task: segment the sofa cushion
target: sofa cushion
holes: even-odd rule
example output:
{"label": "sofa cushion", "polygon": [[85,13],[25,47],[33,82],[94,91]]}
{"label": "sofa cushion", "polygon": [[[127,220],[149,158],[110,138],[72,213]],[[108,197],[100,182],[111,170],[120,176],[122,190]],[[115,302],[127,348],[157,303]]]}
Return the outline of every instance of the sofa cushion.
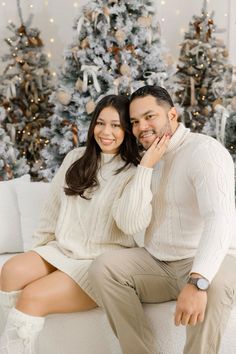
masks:
{"label": "sofa cushion", "polygon": [[0,253],[6,253],[19,252],[23,251],[23,243],[21,235],[21,227],[19,209],[15,192],[15,186],[19,186],[25,181],[30,181],[30,175],[23,175],[25,176],[8,181],[1,181],[0,184]]}
{"label": "sofa cushion", "polygon": [[41,210],[46,199],[49,191],[50,183],[42,182],[25,182],[15,186],[15,187],[19,208],[20,214],[21,230],[23,243],[23,247],[24,251],[31,249],[34,241],[32,237],[33,233],[37,226],[39,219]]}

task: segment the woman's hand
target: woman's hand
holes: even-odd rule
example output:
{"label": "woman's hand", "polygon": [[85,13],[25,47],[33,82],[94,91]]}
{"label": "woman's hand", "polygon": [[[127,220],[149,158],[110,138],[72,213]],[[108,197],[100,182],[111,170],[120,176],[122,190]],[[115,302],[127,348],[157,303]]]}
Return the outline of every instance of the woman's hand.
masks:
{"label": "woman's hand", "polygon": [[152,144],[148,149],[143,156],[141,160],[140,165],[146,167],[151,168],[161,159],[167,148],[170,137],[171,136],[167,135],[164,134],[162,138],[157,137]]}

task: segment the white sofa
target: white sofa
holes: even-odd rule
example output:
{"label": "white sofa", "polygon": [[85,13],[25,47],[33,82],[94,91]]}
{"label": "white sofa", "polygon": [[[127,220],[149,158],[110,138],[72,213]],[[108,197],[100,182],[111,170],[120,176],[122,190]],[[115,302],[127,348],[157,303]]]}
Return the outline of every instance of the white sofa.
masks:
{"label": "white sofa", "polygon": [[[37,342],[37,350],[39,354],[122,354],[116,337],[112,333],[105,315],[101,309],[98,308],[87,312],[68,314],[51,315],[47,317],[46,324]],[[21,252],[30,248],[32,240],[31,235],[37,223],[40,208],[48,192],[49,184],[41,182],[30,182],[29,176],[24,176],[9,182],[0,182],[0,267],[13,254],[17,252]],[[175,302],[168,302],[161,304],[145,304],[144,307],[147,315],[151,320],[155,333],[156,346],[159,354],[182,354],[185,337],[185,327],[175,327],[173,323],[173,318]],[[220,354],[236,354],[236,306],[234,307],[223,339]],[[0,332],[3,325],[0,319]]]}

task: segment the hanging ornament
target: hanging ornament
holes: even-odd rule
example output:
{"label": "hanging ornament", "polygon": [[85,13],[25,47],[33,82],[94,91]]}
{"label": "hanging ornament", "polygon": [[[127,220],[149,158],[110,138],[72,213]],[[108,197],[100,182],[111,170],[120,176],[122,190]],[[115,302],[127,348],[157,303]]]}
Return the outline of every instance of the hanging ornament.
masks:
{"label": "hanging ornament", "polygon": [[109,16],[110,15],[110,11],[108,7],[106,6],[104,7],[103,8],[103,12],[105,16]]}
{"label": "hanging ornament", "polygon": [[222,53],[223,57],[227,58],[229,55],[229,53],[227,49],[225,48]]}
{"label": "hanging ornament", "polygon": [[207,88],[206,87],[202,87],[199,89],[199,93],[202,95],[206,96],[207,92]]}
{"label": "hanging ornament", "polygon": [[217,105],[219,105],[217,104],[222,105],[222,99],[220,98],[218,98],[212,102],[212,107],[214,111],[216,106]]}
{"label": "hanging ornament", "polygon": [[81,70],[83,73],[83,92],[86,92],[88,88],[88,78],[90,75],[93,79],[93,84],[97,92],[99,93],[101,90],[97,77],[97,72],[99,71],[99,67],[94,65],[83,65],[81,66]]}
{"label": "hanging ornament", "polygon": [[115,37],[118,42],[123,43],[125,41],[126,37],[126,35],[124,31],[122,30],[117,30],[115,33]]}
{"label": "hanging ornament", "polygon": [[138,18],[138,23],[140,27],[150,27],[152,23],[152,17],[150,16],[142,16]]}
{"label": "hanging ornament", "polygon": [[86,110],[87,114],[90,114],[94,111],[95,107],[96,106],[94,101],[92,100],[91,100],[87,102],[86,105]]}
{"label": "hanging ornament", "polygon": [[82,49],[88,48],[89,46],[89,41],[87,36],[86,38],[85,38],[82,40],[80,45]]}
{"label": "hanging ornament", "polygon": [[62,90],[58,92],[57,95],[57,99],[60,103],[64,105],[68,105],[70,102],[72,97],[70,93],[68,92],[62,91]]}
{"label": "hanging ornament", "polygon": [[74,123],[71,128],[71,129],[73,136],[72,138],[74,146],[78,146],[79,141],[78,140],[78,129],[76,125]]}
{"label": "hanging ornament", "polygon": [[76,90],[80,92],[81,94],[83,91],[83,82],[79,77],[78,80],[76,82],[75,86]]}
{"label": "hanging ornament", "polygon": [[120,72],[123,76],[124,75],[128,76],[130,73],[130,68],[128,64],[122,64],[120,67]]}

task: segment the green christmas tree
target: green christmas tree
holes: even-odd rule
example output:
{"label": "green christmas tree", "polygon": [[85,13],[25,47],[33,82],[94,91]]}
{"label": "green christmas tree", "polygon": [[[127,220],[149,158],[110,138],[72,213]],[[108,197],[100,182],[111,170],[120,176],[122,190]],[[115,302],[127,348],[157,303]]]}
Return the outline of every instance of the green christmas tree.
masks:
{"label": "green christmas tree", "polygon": [[204,0],[201,16],[195,15],[189,25],[189,30],[185,34],[185,38],[181,46],[179,61],[176,77],[181,89],[176,92],[177,101],[183,108],[183,112],[182,117],[186,126],[191,128],[194,131],[201,132],[207,121],[213,117],[216,104],[223,104],[223,98],[226,94],[228,86],[228,80],[231,67],[228,63],[228,51],[222,41],[216,37],[215,33],[217,30],[213,20],[214,13],[209,15],[207,9],[207,1]]}
{"label": "green christmas tree", "polygon": [[66,153],[74,147],[85,144],[88,126],[91,119],[91,115],[98,100],[107,94],[116,93],[128,95],[139,87],[148,84],[159,84],[175,91],[175,87],[167,80],[174,72],[173,65],[166,60],[167,52],[161,42],[160,31],[152,1],[144,0],[95,0],[89,2],[82,10],[81,14],[76,18],[74,26],[75,36],[72,43],[65,52],[64,66],[59,76],[59,88],[52,99],[55,105],[55,113],[51,121],[51,128],[43,128],[42,133],[51,143],[44,149],[43,155],[47,162],[47,168],[42,172],[48,180],[54,175]]}
{"label": "green christmas tree", "polygon": [[3,61],[8,62],[1,77],[0,90],[0,106],[5,109],[6,115],[2,123],[2,127],[10,137],[13,144],[19,152],[19,158],[24,157],[30,167],[30,175],[37,180],[39,171],[43,168],[44,162],[40,153],[47,143],[47,139],[40,135],[40,129],[45,126],[49,126],[49,123],[53,105],[48,101],[53,88],[53,83],[52,76],[49,70],[49,65],[47,55],[42,52],[43,46],[39,30],[30,26],[32,19],[32,15],[27,22],[23,21],[20,4],[19,0],[17,2],[20,23],[19,27],[12,23],[8,24],[8,29],[13,34],[4,40],[9,45],[9,53],[3,56]]}

